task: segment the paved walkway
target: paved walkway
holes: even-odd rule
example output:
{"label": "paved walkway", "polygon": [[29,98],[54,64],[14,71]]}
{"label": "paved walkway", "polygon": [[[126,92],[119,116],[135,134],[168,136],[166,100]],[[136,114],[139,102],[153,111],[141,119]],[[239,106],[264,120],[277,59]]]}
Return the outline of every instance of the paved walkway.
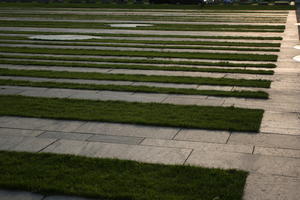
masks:
{"label": "paved walkway", "polygon": [[[135,34],[160,35],[172,35],[172,36],[176,35],[197,36],[211,36],[213,32],[214,36],[249,36],[249,32],[230,32],[210,31],[167,31],[145,30],[130,30],[108,29],[91,29],[69,28],[44,28],[22,27],[1,27],[2,32],[3,31],[27,31],[44,32],[51,33],[55,32],[76,33],[109,33],[114,34],[112,33],[119,34]],[[282,33],[259,32],[258,32],[251,32],[251,37],[281,37]]]}
{"label": "paved walkway", "polygon": [[[208,167],[235,168],[249,171],[250,175],[247,179],[244,200],[298,200],[300,195],[300,121],[299,117],[300,109],[299,64],[292,60],[292,56],[300,54],[299,50],[293,49],[293,46],[299,43],[297,30],[295,26],[296,20],[295,12],[290,10],[286,30],[282,35],[284,36],[278,62],[278,66],[275,70],[274,80],[269,91],[271,98],[267,100],[256,100],[229,98],[203,97],[208,102],[222,102],[221,105],[247,106],[253,108],[262,108],[266,110],[261,127],[261,131],[259,134],[173,128],[131,125],[125,124],[46,119],[0,116],[0,149],[5,150],[41,152],[67,153],[95,157],[110,157],[154,163],[193,165]],[[61,97],[71,96],[74,90],[51,89],[20,87],[11,87],[7,86],[8,90],[2,90],[2,95],[6,92],[11,94],[34,95],[54,95]],[[26,199],[67,199],[67,197],[47,197],[30,193],[0,191],[1,199]],[[128,97],[128,93],[103,92],[108,96]],[[180,100],[185,103],[193,100],[186,97]],[[164,96],[164,99],[157,98],[161,102],[165,102],[168,97]],[[88,98],[86,94],[81,93],[81,98]],[[144,96],[139,99],[148,99]],[[150,98],[156,98],[152,94]],[[131,97],[137,94],[130,94]]]}

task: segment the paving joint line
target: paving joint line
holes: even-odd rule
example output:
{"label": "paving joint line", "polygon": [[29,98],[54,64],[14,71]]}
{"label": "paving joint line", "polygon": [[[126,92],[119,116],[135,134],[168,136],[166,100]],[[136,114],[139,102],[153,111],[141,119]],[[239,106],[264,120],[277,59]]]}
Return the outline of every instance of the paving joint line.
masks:
{"label": "paving joint line", "polygon": [[255,144],[252,149],[252,153],[250,153],[254,155],[255,147],[256,147]]}
{"label": "paving joint line", "polygon": [[182,165],[186,165],[187,160],[189,159],[191,155],[194,151],[194,149],[191,149],[191,151],[187,157]]}
{"label": "paving joint line", "polygon": [[226,144],[228,144],[230,138],[232,134],[232,132],[230,132],[228,137],[225,143]]}
{"label": "paving joint line", "polygon": [[47,148],[53,144],[60,140],[61,139],[55,139],[54,141],[47,145],[43,148],[36,152],[39,153],[40,153]]}
{"label": "paving joint line", "polygon": [[171,140],[175,140],[175,139],[179,133],[183,130],[183,128],[179,128],[179,129],[174,135],[171,139]]}

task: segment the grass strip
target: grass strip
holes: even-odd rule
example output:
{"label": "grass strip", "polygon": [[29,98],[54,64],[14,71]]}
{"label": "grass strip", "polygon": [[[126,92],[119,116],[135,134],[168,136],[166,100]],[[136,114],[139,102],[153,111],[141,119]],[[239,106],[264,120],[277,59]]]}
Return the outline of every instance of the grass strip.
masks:
{"label": "grass strip", "polygon": [[13,8],[17,7],[18,8],[109,8],[132,9],[158,9],[156,10],[165,9],[194,9],[199,11],[206,10],[229,10],[230,13],[232,9],[233,10],[260,10],[258,11],[265,10],[295,10],[295,6],[285,5],[271,5],[273,6],[265,5],[226,5],[222,4],[218,5],[208,5],[204,7],[204,8],[198,5],[185,5],[179,4],[181,5],[169,4],[119,4],[107,3],[109,4],[103,3],[73,3],[69,1],[68,2],[60,3],[51,2],[51,4],[48,4],[36,2],[30,2],[22,3],[18,2],[14,3],[8,2],[3,2],[0,4],[2,8],[12,7]]}
{"label": "grass strip", "polygon": [[[185,35],[159,35],[159,37],[168,38],[184,38],[205,39],[228,39],[247,40],[282,40],[282,37],[272,37],[252,36],[205,36]],[[98,36],[119,37],[158,37],[158,35],[144,34],[128,34],[108,33],[88,33],[88,35]],[[49,33],[50,32],[30,31],[8,31],[0,30],[0,33],[5,34],[27,34],[44,35],[48,35]],[[69,34],[71,33],[65,32],[54,32],[50,34],[53,35]],[[77,33],[75,32],[71,34],[74,35],[82,35],[82,33]]]}
{"label": "grass strip", "polygon": [[1,171],[0,180],[0,184],[1,188],[10,189],[17,189],[41,193],[47,195],[70,195],[111,200],[123,200],[127,199],[144,200],[162,199],[167,200],[182,200],[187,199],[192,200],[207,199],[213,199],[217,197],[223,200],[242,200],[243,191],[248,173],[244,171],[234,170],[211,169],[207,168],[188,166],[174,165],[151,164],[132,161],[114,159],[92,158],[70,155],[43,153],[32,153],[0,151],[0,167]]}
{"label": "grass strip", "polygon": [[[131,63],[156,64],[175,64],[203,66],[208,66],[233,67],[237,67],[244,68],[242,67],[253,68],[274,68],[277,66],[274,64],[269,63],[265,64],[250,64],[245,63],[238,64],[240,63],[220,62],[210,62],[188,61],[182,61],[160,60],[144,59],[140,59],[134,60],[136,59],[112,58],[106,58],[86,57],[88,58],[80,57],[70,57],[70,55],[64,55],[68,57],[58,56],[54,56],[50,54],[44,54],[43,56],[30,54],[28,55],[0,55],[0,58],[24,59],[50,60],[72,61],[78,61],[99,62],[110,62]],[[1,51],[1,46],[0,49]]]}
{"label": "grass strip", "polygon": [[123,29],[146,30],[156,30],[179,31],[232,31],[237,32],[235,31],[244,32],[283,32],[286,26],[280,25],[218,25],[212,24],[206,25],[178,24],[156,24],[152,26],[147,27],[125,28],[114,27],[110,27],[108,23],[84,22],[73,22],[51,21],[14,21],[12,20],[8,21],[4,20],[0,20],[1,27],[30,27],[53,28],[85,28],[104,29],[102,28],[109,29]]}
{"label": "grass strip", "polygon": [[209,90],[203,90],[180,88],[172,88],[160,87],[142,86],[120,85],[109,85],[87,84],[72,83],[54,82],[49,81],[45,82],[42,82],[18,80],[0,79],[0,85],[20,86],[39,87],[56,88],[79,89],[99,90],[120,91],[136,92],[149,93],[159,93],[172,94],[195,95],[205,95],[210,96],[229,97],[244,98],[267,99],[269,97],[268,93],[261,91],[231,91]]}
{"label": "grass strip", "polygon": [[217,15],[212,15],[206,12],[205,15],[191,16],[167,16],[159,15],[161,16],[144,15],[146,14],[130,15],[132,10],[128,12],[129,15],[121,15],[123,14],[118,15],[100,14],[95,14],[91,11],[92,14],[81,15],[68,13],[69,14],[62,14],[54,13],[56,14],[48,13],[29,13],[31,14],[23,13],[8,13],[0,14],[0,16],[17,18],[22,18],[26,17],[44,19],[44,20],[48,19],[53,20],[57,19],[60,20],[115,20],[121,20],[140,21],[141,19],[144,21],[157,21],[180,22],[211,22],[212,24],[215,22],[232,22],[247,23],[251,22],[258,23],[285,23],[286,16],[278,16],[276,17],[271,15],[267,16],[245,16],[247,15],[241,16],[226,16],[226,13],[222,16]]}
{"label": "grass strip", "polygon": [[39,70],[26,70],[4,69],[0,69],[0,75],[5,76],[25,76],[30,77],[53,78],[65,78],[76,79],[99,80],[115,80],[124,81],[147,82],[174,83],[192,84],[207,85],[214,85],[237,86],[248,87],[269,88],[271,81],[267,80],[252,80],[242,79],[220,78],[193,77],[183,76],[170,76],[150,75],[146,75],[122,74],[111,74],[105,73],[83,72],[71,72],[61,71]]}
{"label": "grass strip", "polygon": [[[20,40],[9,41],[0,39],[1,44],[21,44],[42,45],[54,45],[75,46],[91,46],[118,47],[128,47],[145,49],[149,48],[166,49],[184,49],[213,50],[234,51],[253,51],[274,52],[278,52],[281,50],[272,48],[272,49],[250,48],[241,48],[235,47],[229,46],[231,47],[221,46],[222,45],[216,47],[206,46],[187,45],[183,46],[165,45],[150,45],[152,44],[143,45],[143,43],[135,42],[129,44],[125,43],[121,40],[116,40],[115,42],[117,43],[110,43],[110,41],[104,42],[103,44],[99,43],[91,43],[90,41],[82,42],[77,42],[73,41],[73,43],[71,42],[53,42],[41,41],[37,42]],[[118,41],[122,41],[122,42],[119,43]],[[100,42],[102,42],[101,39]]]}
{"label": "grass strip", "polygon": [[30,66],[34,65],[39,66],[47,66],[54,67],[58,66],[65,67],[77,67],[100,68],[123,69],[129,69],[150,70],[173,71],[179,71],[200,72],[223,73],[229,73],[250,74],[254,74],[273,75],[275,71],[269,70],[259,70],[237,69],[233,69],[211,68],[202,68],[188,67],[172,66],[168,66],[164,67],[164,66],[141,65],[107,64],[91,64],[83,63],[69,62],[71,63],[65,62],[38,61],[24,60],[8,60],[0,59],[0,63],[3,64],[29,65]]}
{"label": "grass strip", "polygon": [[192,105],[179,105],[155,103],[144,103],[116,101],[99,101],[71,99],[46,98],[36,97],[29,97],[14,95],[1,95],[0,100],[2,107],[0,111],[0,115],[7,116],[17,116],[47,118],[62,119],[82,120],[108,122],[126,123],[148,125],[173,127],[192,128],[233,131],[243,131],[258,132],[263,114],[264,110],[254,109],[247,109],[231,107],[198,106]]}
{"label": "grass strip", "polygon": [[277,61],[278,56],[276,55],[247,54],[220,53],[209,53],[187,52],[166,52],[144,51],[128,51],[106,50],[79,49],[48,48],[43,48],[17,47],[0,47],[0,52],[8,52],[31,53],[40,54],[42,53],[60,55],[70,54],[73,55],[86,55],[109,56],[121,56],[128,57],[132,56],[137,57],[149,57],[154,58],[152,57],[165,58],[177,58],[198,59],[224,60],[250,61]]}

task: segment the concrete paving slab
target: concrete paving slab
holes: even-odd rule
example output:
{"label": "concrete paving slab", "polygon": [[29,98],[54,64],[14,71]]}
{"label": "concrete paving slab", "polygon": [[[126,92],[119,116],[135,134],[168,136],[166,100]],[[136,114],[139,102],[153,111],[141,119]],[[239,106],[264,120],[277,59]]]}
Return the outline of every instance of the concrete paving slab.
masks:
{"label": "concrete paving slab", "polygon": [[69,97],[78,93],[76,90],[72,89],[59,89],[52,88],[48,89],[48,90],[44,92],[43,96],[48,97],[61,98],[65,98]]}
{"label": "concrete paving slab", "polygon": [[103,95],[100,93],[96,91],[83,91],[83,90],[73,95],[69,96],[69,98],[76,99],[82,99],[95,100],[99,100],[103,99]]}
{"label": "concrete paving slab", "polygon": [[89,142],[83,141],[69,140],[65,140],[63,139],[55,142],[46,148],[41,151],[44,152],[54,153],[63,154],[69,154],[78,155],[88,143]]}
{"label": "concrete paving slab", "polygon": [[94,199],[80,197],[70,196],[59,196],[55,195],[57,196],[48,196],[43,199],[44,200],[92,200]]}
{"label": "concrete paving slab", "polygon": [[207,152],[214,151],[229,152],[248,153],[252,153],[253,149],[253,146],[249,145],[237,145],[221,144],[211,143],[197,142],[189,141],[171,140],[153,139],[147,138],[140,144],[143,145],[158,146],[165,147],[184,148],[195,149],[203,151],[209,151]]}
{"label": "concrete paving slab", "polygon": [[1,86],[0,90],[0,94],[3,95],[16,95],[21,93],[25,90],[20,89],[8,88],[2,88]]}
{"label": "concrete paving slab", "polygon": [[30,136],[34,137],[39,135],[43,133],[45,131],[37,130],[29,130],[23,129],[7,128],[0,128],[0,136]]}
{"label": "concrete paving slab", "polygon": [[174,139],[176,140],[191,141],[207,142],[216,143],[220,143],[225,144],[227,141],[230,135],[230,133],[226,131],[213,131],[207,130],[189,129],[182,129],[175,137]]}
{"label": "concrete paving slab", "polygon": [[50,145],[54,142],[55,142],[55,139],[41,138],[36,138],[26,137],[22,142],[18,144],[14,147],[9,150],[18,151],[34,152],[38,152]]}
{"label": "concrete paving slab", "polygon": [[[181,97],[177,96],[171,96],[167,98],[162,102],[165,103],[175,104],[186,105],[197,105],[214,106],[222,106],[222,105],[224,101],[220,100],[212,99],[205,99],[208,97],[204,96],[202,97],[204,98],[187,98],[182,95]],[[199,95],[198,95],[196,96],[201,96]]]}
{"label": "concrete paving slab", "polygon": [[56,140],[50,139],[46,139],[31,137],[10,136],[9,136],[1,136],[0,139],[0,148],[1,150],[18,151],[22,151],[37,152],[41,150],[49,145],[55,141]]}
{"label": "concrete paving slab", "polygon": [[129,136],[131,137],[125,136],[120,136],[104,135],[96,134],[89,138],[88,137],[88,141],[95,142],[114,143],[123,144],[129,144],[133,145],[134,144],[139,144],[145,139],[142,137],[135,137]]}
{"label": "concrete paving slab", "polygon": [[153,163],[172,164],[183,164],[188,157],[191,152],[191,149],[175,148],[156,147],[144,146],[135,145],[115,144],[111,144],[94,142],[90,142],[84,149],[81,153],[81,155],[97,157],[108,158],[116,158],[120,159],[133,160],[143,162]]}
{"label": "concrete paving slab", "polygon": [[300,150],[289,149],[275,148],[269,148],[256,146],[254,152],[253,152],[254,154],[265,155],[278,156],[283,157],[300,158]]}
{"label": "concrete paving slab", "polygon": [[134,160],[144,162],[156,163],[173,164],[183,164],[189,155],[192,150],[186,149],[173,148],[153,147],[142,146],[136,145],[116,144],[110,143],[112,144],[97,142],[88,142],[69,140],[59,140],[42,151],[45,152],[60,153],[67,154],[71,154],[87,156],[91,157],[112,158],[125,159],[130,160]]}
{"label": "concrete paving slab", "polygon": [[45,197],[42,195],[29,192],[13,190],[0,190],[0,199],[3,200],[41,200]]}
{"label": "concrete paving slab", "polygon": [[187,160],[186,164],[196,165],[200,166],[217,168],[232,169],[232,168],[236,169],[240,169],[253,172],[255,173],[259,173],[271,175],[276,175],[296,177],[300,177],[300,159],[281,157],[268,156],[248,154],[241,153],[221,152],[206,152],[194,150],[191,155]]}
{"label": "concrete paving slab", "polygon": [[298,200],[300,195],[300,190],[299,192],[300,184],[300,179],[296,178],[288,177],[277,176],[273,176],[261,174],[257,174],[253,173],[248,176],[246,184],[244,191],[244,195],[243,199],[246,200]]}
{"label": "concrete paving slab", "polygon": [[[54,32],[75,33],[105,33],[126,34],[136,34],[161,35],[185,35],[204,36],[208,36],[213,34],[216,36],[236,36],[237,32],[231,32],[209,31],[171,31],[139,30],[127,30],[121,29],[123,30],[115,29],[91,29],[69,28],[44,28],[24,27],[2,27],[1,29],[4,31],[24,31],[45,32],[49,33]],[[238,32],[239,36],[263,37],[278,37],[282,36],[282,33],[258,32]]]}
{"label": "concrete paving slab", "polygon": [[264,147],[279,148],[300,149],[300,136],[278,135],[280,134],[257,134],[249,133],[251,134],[241,133],[232,133],[228,141],[228,144],[235,144],[252,145]]}
{"label": "concrete paving slab", "polygon": [[266,112],[264,113],[264,117],[261,126],[261,132],[272,133],[285,134],[296,135],[300,135],[300,117],[299,113],[289,112],[273,112],[269,111],[271,112]]}
{"label": "concrete paving slab", "polygon": [[75,140],[79,140],[84,141],[93,136],[93,134],[82,133],[78,133],[62,132],[57,132],[47,131],[37,137],[41,138],[45,138],[62,139]]}
{"label": "concrete paving slab", "polygon": [[76,132],[86,133],[103,134],[107,135],[124,136],[128,136],[143,137],[152,138],[169,139],[173,138],[180,129],[178,128],[159,127],[149,126],[131,125],[127,124],[109,123],[88,122],[82,126],[73,131]]}
{"label": "concrete paving slab", "polygon": [[66,131],[66,132],[75,130],[86,122],[82,121],[78,121],[60,120],[45,119],[35,118],[19,117],[15,117],[3,116],[5,117],[0,117],[0,127],[12,128],[29,129],[39,130],[60,131]]}

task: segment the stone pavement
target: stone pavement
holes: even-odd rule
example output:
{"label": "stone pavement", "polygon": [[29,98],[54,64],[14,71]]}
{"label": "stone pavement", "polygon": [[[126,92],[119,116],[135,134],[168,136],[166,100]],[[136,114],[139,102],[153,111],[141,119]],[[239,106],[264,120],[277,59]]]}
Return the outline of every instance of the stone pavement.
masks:
{"label": "stone pavement", "polygon": [[[292,56],[300,54],[299,50],[293,49],[294,45],[299,44],[298,35],[295,23],[296,18],[294,10],[289,13],[281,49],[279,55],[278,66],[275,70],[274,80],[269,91],[271,99],[267,100],[256,100],[229,98],[204,97],[205,102],[220,102],[216,105],[228,106],[232,105],[240,107],[245,106],[256,108],[262,108],[266,110],[261,127],[261,132],[257,134],[220,131],[214,131],[174,128],[145,126],[111,123],[87,122],[83,121],[57,120],[4,116],[0,117],[0,146],[2,150],[40,152],[67,153],[95,157],[110,157],[154,163],[193,165],[208,167],[235,168],[250,171],[246,184],[244,200],[298,200],[300,195],[300,121],[299,114],[300,110],[299,69],[299,64],[292,60]],[[33,88],[5,86],[1,93],[39,96],[44,95],[50,95],[58,97],[68,97],[75,95],[73,90]],[[24,192],[10,192],[2,190],[0,194],[0,199],[55,199],[68,199],[68,197],[47,197],[36,194]],[[191,98],[181,98],[174,94],[172,103],[183,103],[198,104]],[[128,96],[132,97],[137,94],[105,92],[106,96],[110,95],[118,98]],[[139,97],[139,101],[156,98],[152,95],[146,98],[146,93],[143,97]],[[167,96],[161,96],[156,99],[160,102],[166,102]],[[82,92],[80,98],[93,97]]]}

